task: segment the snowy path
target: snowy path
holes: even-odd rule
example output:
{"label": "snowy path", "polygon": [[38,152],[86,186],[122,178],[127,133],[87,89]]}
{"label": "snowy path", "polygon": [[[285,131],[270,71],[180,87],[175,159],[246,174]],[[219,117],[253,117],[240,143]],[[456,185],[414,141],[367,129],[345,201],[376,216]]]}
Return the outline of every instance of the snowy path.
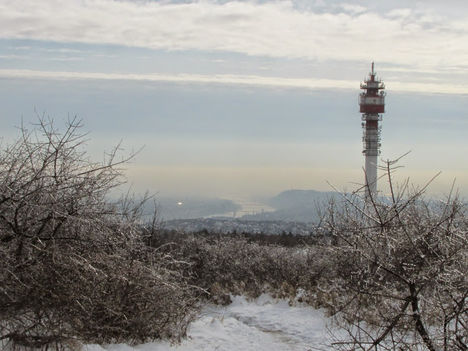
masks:
{"label": "snowy path", "polygon": [[248,301],[243,297],[235,297],[232,304],[226,307],[216,306],[209,306],[204,309],[200,317],[190,325],[188,333],[188,338],[179,345],[171,345],[166,342],[157,342],[144,344],[132,347],[124,344],[103,346],[91,345],[84,346],[83,351],[198,351],[255,351],[307,351],[328,350],[327,339],[326,318],[321,311],[305,306],[289,306],[285,300],[275,300],[267,296],[262,296],[253,301]]}

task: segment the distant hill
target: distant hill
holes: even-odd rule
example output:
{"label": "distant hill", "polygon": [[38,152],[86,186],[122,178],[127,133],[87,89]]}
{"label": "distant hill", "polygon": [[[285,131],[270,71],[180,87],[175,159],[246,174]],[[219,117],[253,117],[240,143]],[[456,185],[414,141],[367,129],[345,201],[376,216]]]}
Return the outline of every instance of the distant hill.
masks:
{"label": "distant hill", "polygon": [[268,204],[273,207],[277,209],[284,209],[302,207],[314,207],[321,204],[326,203],[331,199],[336,199],[340,198],[340,194],[336,192],[322,192],[314,190],[288,190],[282,192],[276,196],[268,200]]}
{"label": "distant hill", "polygon": [[267,204],[275,209],[275,211],[252,215],[247,215],[242,217],[243,219],[254,220],[280,220],[285,221],[310,222],[317,222],[320,218],[321,213],[323,213],[329,201],[333,199],[337,202],[341,201],[341,197],[339,193],[335,192],[322,192],[314,190],[287,190],[268,200]]}

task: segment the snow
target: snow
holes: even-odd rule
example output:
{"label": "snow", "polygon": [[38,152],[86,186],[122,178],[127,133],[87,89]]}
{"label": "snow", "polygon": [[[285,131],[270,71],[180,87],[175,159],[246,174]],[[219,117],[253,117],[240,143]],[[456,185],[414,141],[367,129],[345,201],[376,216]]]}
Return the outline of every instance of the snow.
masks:
{"label": "snow", "polygon": [[125,344],[101,345],[85,345],[81,351],[215,351],[251,351],[306,351],[329,350],[329,333],[326,325],[327,319],[322,311],[302,304],[290,306],[286,300],[277,300],[265,294],[254,300],[248,300],[243,296],[232,297],[233,303],[225,307],[210,305],[205,307],[198,318],[190,325],[187,338],[179,345],[172,345],[167,342],[155,342],[138,345],[133,347]]}

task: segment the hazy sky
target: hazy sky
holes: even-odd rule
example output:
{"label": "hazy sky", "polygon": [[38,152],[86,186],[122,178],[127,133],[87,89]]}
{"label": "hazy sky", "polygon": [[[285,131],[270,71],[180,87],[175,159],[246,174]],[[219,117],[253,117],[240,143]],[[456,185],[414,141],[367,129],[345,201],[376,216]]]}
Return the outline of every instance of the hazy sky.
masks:
{"label": "hazy sky", "polygon": [[382,159],[394,158],[408,151],[412,151],[402,162],[400,177],[411,177],[416,184],[421,184],[439,171],[443,172],[432,188],[435,193],[447,192],[454,177],[463,195],[468,193],[468,4],[464,1],[228,1],[30,0],[12,1],[0,0],[0,126],[5,139],[11,138],[21,121],[34,121],[35,113],[46,114],[62,122],[69,115],[79,115],[90,132],[89,150],[98,160],[104,150],[122,140],[126,152],[145,146],[128,168],[127,173],[136,190],[148,189],[159,194],[201,194],[230,197],[273,194],[291,188],[330,190],[329,181],[341,189],[354,189],[354,182],[362,181],[361,124],[357,101],[360,81],[368,74],[371,60],[387,86],[387,112],[384,116],[382,136]]}

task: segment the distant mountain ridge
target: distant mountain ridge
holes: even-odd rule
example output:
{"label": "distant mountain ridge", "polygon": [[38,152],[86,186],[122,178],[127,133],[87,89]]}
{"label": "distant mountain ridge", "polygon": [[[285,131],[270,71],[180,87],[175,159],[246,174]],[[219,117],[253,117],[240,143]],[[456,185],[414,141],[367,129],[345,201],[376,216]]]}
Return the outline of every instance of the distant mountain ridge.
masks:
{"label": "distant mountain ridge", "polygon": [[319,205],[332,199],[336,200],[341,195],[335,191],[331,192],[324,192],[313,190],[302,190],[294,189],[290,190],[284,191],[269,200],[268,204],[277,209],[283,209],[301,207],[309,207]]}
{"label": "distant mountain ridge", "polygon": [[267,199],[267,204],[275,209],[275,211],[243,216],[242,219],[253,220],[272,220],[304,222],[306,223],[319,221],[328,203],[332,200],[339,202],[341,198],[340,193],[334,191],[330,192],[324,192],[313,190],[304,190],[295,189],[284,191],[268,200]]}

